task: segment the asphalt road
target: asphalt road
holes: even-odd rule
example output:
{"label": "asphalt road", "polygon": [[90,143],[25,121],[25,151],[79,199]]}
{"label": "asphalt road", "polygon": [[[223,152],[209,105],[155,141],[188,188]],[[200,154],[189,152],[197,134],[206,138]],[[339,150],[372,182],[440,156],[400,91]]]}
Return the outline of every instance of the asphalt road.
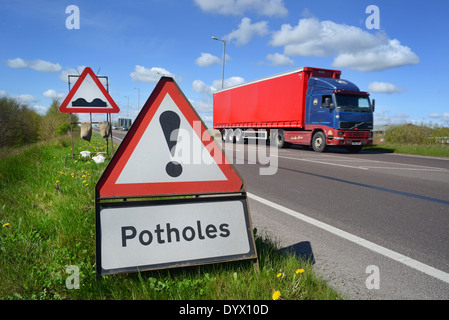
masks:
{"label": "asphalt road", "polygon": [[117,130],[113,130],[112,135],[113,133],[114,143],[120,144],[120,143],[124,138],[126,135],[128,131]]}
{"label": "asphalt road", "polygon": [[[318,153],[297,147],[276,150],[268,157],[259,158],[259,164],[254,161],[257,150],[254,145],[228,145],[223,146],[228,159],[232,161],[245,182],[249,200],[251,219],[259,234],[265,234],[278,241],[281,247],[311,260],[317,273],[349,299],[449,299],[449,159],[391,154],[372,153],[363,151],[359,154],[351,154],[337,150],[325,153]],[[113,135],[117,143],[122,141],[127,132],[113,130]]]}
{"label": "asphalt road", "polygon": [[[248,145],[229,146],[225,147],[228,158],[244,160],[244,164],[233,163],[245,181],[248,194],[253,225],[260,231],[278,240],[281,246],[312,259],[316,271],[347,297],[353,299],[449,299],[449,159],[363,152],[359,154],[351,154],[341,151],[321,153],[295,148],[277,150],[278,154],[269,158],[274,175],[261,175],[260,167],[265,167],[253,162],[248,154]],[[249,146],[254,155],[255,146]]]}

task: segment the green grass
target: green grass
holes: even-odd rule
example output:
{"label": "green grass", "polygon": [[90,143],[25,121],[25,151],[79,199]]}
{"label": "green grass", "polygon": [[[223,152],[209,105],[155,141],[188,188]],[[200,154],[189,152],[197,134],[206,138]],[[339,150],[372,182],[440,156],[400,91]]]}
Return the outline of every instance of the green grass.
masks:
{"label": "green grass", "polygon": [[387,143],[383,143],[363,148],[363,150],[370,151],[380,152],[385,153],[400,153],[409,154],[430,156],[445,157],[449,157],[449,145],[445,144],[420,145],[418,144],[407,144],[391,143],[385,142]]}
{"label": "green grass", "polygon": [[416,125],[410,124],[404,124],[402,125],[396,125],[388,126],[385,132],[379,133],[376,135],[375,139],[378,143],[372,146],[364,147],[364,150],[388,153],[400,153],[420,155],[444,157],[449,157],[449,144],[441,142],[449,140],[449,127],[445,127],[437,125],[427,124]]}
{"label": "green grass", "polygon": [[[195,299],[245,299],[256,300],[271,299],[274,292],[279,290],[281,299],[343,299],[340,295],[314,274],[310,263],[280,250],[274,241],[256,234],[256,245],[259,257],[260,272],[256,273],[251,262],[235,262],[194,267],[97,277],[95,270],[95,210],[94,187],[108,163],[98,164],[92,161],[71,159],[70,138],[66,137],[16,150],[10,149],[0,159],[0,299]],[[74,146],[75,153],[85,150],[98,152],[104,150],[104,140],[94,133],[91,144],[79,139]],[[66,273],[66,268],[73,265],[80,269],[79,289],[68,289],[65,284],[71,273]],[[304,273],[295,273],[299,269],[303,269]]]}

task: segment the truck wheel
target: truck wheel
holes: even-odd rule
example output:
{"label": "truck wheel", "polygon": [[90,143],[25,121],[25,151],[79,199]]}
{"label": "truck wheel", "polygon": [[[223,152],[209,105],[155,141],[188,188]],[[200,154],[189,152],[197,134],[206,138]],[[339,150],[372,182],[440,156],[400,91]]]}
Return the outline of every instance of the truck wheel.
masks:
{"label": "truck wheel", "polygon": [[283,148],[286,147],[287,143],[285,142],[285,138],[284,131],[282,130],[277,130],[275,134],[272,134],[272,132],[270,132],[270,140],[272,140],[272,145],[273,145],[279,148]]}
{"label": "truck wheel", "polygon": [[226,142],[227,140],[227,136],[228,132],[227,129],[222,129],[221,131],[222,141]]}
{"label": "truck wheel", "polygon": [[234,131],[235,142],[238,144],[243,144],[244,142],[244,133],[242,129],[239,128]]}
{"label": "truck wheel", "polygon": [[227,129],[227,142],[232,143],[234,142],[234,133],[233,129]]}
{"label": "truck wheel", "polygon": [[312,142],[312,147],[314,151],[318,152],[322,152],[326,151],[328,147],[326,145],[326,138],[323,132],[319,131],[313,135]]}

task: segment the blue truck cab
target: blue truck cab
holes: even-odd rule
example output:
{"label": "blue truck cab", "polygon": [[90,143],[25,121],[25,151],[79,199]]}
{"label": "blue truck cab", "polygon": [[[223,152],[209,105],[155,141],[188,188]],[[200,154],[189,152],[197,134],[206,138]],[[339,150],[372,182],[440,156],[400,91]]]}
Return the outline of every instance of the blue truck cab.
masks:
{"label": "blue truck cab", "polygon": [[370,102],[369,93],[361,91],[355,84],[347,80],[330,78],[310,77],[306,97],[305,120],[306,130],[312,131],[318,127],[323,128],[319,137],[312,137],[312,147],[317,151],[323,151],[328,145],[342,146],[351,152],[359,152],[363,146],[372,145],[372,140],[374,101]]}

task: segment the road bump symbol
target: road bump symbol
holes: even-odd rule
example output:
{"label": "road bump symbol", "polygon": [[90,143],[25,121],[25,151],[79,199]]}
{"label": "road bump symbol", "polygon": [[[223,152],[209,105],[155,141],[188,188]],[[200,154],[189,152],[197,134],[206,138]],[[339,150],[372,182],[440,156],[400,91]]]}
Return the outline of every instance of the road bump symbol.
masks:
{"label": "road bump symbol", "polygon": [[[160,115],[159,119],[169,151],[173,157],[175,153],[177,141],[178,134],[180,126],[180,118],[176,112],[170,111],[165,111]],[[182,165],[175,161],[172,161],[166,164],[166,171],[168,175],[174,178],[180,176],[182,172]]]}

